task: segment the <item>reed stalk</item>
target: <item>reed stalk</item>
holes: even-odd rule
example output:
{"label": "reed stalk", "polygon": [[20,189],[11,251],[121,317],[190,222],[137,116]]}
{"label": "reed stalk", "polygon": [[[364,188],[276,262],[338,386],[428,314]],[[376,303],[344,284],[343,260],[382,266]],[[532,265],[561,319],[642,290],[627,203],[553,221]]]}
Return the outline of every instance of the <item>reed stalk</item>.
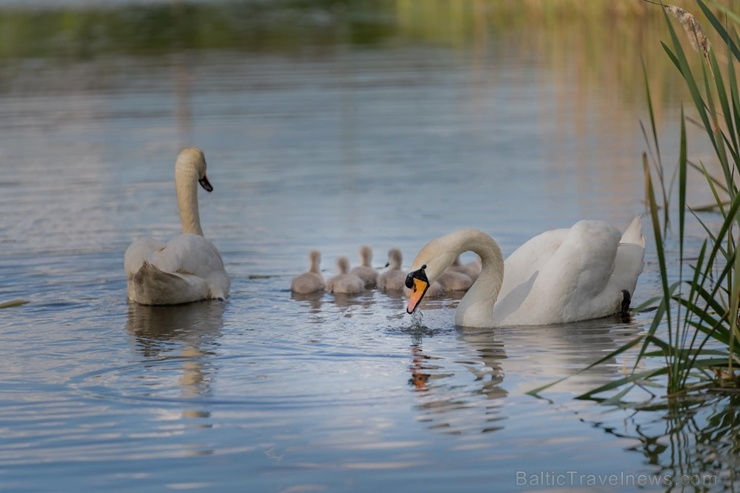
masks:
{"label": "reed stalk", "polygon": [[[652,323],[645,333],[595,362],[584,371],[639,347],[634,367],[628,375],[585,393],[578,397],[606,403],[635,406],[624,398],[635,388],[646,390],[651,398],[657,396],[651,389],[662,388],[661,395],[669,399],[709,388],[736,391],[740,384],[737,367],[740,360],[740,331],[738,324],[740,301],[740,257],[737,253],[738,233],[740,226],[740,197],[737,181],[740,170],[740,99],[736,69],[740,61],[740,46],[736,30],[740,17],[717,3],[695,0],[698,9],[711,27],[710,34],[716,39],[713,45],[696,17],[685,9],[659,3],[663,7],[670,40],[662,43],[662,47],[687,88],[700,131],[711,143],[713,166],[690,160],[686,127],[688,119],[681,107],[679,155],[675,171],[669,175],[662,160],[646,68],[644,72],[649,118],[648,127],[641,125],[648,149],[643,155],[646,202],[652,225],[663,295],[649,302],[657,305]],[[691,207],[687,193],[689,180],[697,180],[705,184],[714,202],[700,207]],[[688,250],[687,227],[690,221],[696,221],[705,237],[698,252]],[[678,258],[669,258],[666,237],[677,233]],[[691,69],[690,56],[699,56],[704,60],[699,69]],[[680,37],[673,25],[677,19],[686,35]],[[721,22],[709,5],[724,14],[725,23]],[[677,204],[670,204],[674,186],[677,186]],[[696,55],[682,47],[686,37]],[[536,394],[558,382],[554,382],[529,392]],[[670,275],[678,269],[678,280],[672,283]],[[708,169],[719,169],[713,175]],[[678,216],[671,220],[672,210]],[[640,365],[645,360],[650,360],[648,365]],[[717,45],[724,53],[717,54]]]}

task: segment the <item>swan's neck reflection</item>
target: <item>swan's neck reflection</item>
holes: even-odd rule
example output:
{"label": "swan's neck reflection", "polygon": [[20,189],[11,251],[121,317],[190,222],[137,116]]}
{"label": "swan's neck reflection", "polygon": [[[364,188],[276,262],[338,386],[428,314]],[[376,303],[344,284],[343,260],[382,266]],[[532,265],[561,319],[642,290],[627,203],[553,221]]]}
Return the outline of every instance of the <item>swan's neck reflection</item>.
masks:
{"label": "swan's neck reflection", "polygon": [[486,335],[468,335],[476,344],[476,356],[459,359],[455,357],[437,356],[425,353],[420,336],[415,336],[410,347],[411,357],[409,385],[418,393],[420,402],[417,407],[419,414],[419,421],[429,423],[430,428],[439,432],[457,434],[476,433],[493,431],[502,428],[497,422],[503,418],[500,409],[508,393],[501,385],[504,379],[501,361],[507,357],[502,343],[494,339],[488,330]]}
{"label": "swan's neck reflection", "polygon": [[[434,353],[424,346],[434,348],[433,339],[435,331],[425,328],[421,331],[416,325],[412,336],[409,385],[417,395],[418,421],[429,423],[429,427],[436,431],[458,434],[478,434],[501,429],[507,414],[506,403],[513,389],[518,396],[538,386],[566,376],[572,377],[557,385],[556,390],[573,397],[616,378],[620,367],[614,359],[585,373],[580,371],[613,351],[627,338],[634,336],[639,330],[639,324],[632,322],[626,324],[614,319],[602,319],[595,321],[548,326],[489,329],[457,328],[459,345],[452,348],[443,346]],[[505,386],[505,377],[507,373],[511,376]],[[424,340],[425,334],[430,334],[428,342]]]}
{"label": "swan's neck reflection", "polygon": [[[220,336],[223,323],[224,303],[216,301],[203,302],[172,306],[146,306],[133,303],[129,305],[127,324],[127,330],[134,338],[134,345],[144,358],[145,364],[150,365],[155,361],[181,361],[181,372],[177,380],[183,400],[210,395],[210,385],[213,380],[212,367],[208,360],[213,353],[212,349]],[[203,417],[201,411],[183,411],[183,417]]]}

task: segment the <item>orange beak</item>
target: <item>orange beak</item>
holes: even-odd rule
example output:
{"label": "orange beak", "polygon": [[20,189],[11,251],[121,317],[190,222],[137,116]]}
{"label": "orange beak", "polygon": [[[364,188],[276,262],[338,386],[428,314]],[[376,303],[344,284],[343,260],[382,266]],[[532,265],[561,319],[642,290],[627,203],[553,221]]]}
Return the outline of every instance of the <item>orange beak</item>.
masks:
{"label": "orange beak", "polygon": [[412,290],[407,307],[407,313],[412,314],[416,309],[423,298],[430,285],[425,273],[424,270],[427,266],[422,266],[422,268],[416,271],[409,273],[405,283],[408,288]]}

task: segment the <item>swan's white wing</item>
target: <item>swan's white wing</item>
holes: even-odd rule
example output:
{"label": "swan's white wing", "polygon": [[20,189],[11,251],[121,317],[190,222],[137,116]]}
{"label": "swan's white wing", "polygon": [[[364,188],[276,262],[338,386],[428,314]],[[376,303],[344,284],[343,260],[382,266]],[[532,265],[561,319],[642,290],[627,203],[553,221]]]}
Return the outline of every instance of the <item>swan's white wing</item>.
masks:
{"label": "swan's white wing", "polygon": [[522,245],[505,259],[504,278],[501,290],[499,294],[499,300],[503,299],[514,289],[526,283],[547,263],[563,242],[571,228],[564,228],[544,232],[532,238]]}
{"label": "swan's white wing", "polygon": [[181,234],[169,242],[165,248],[155,253],[149,260],[154,266],[165,272],[196,276],[207,281],[210,287],[211,293],[209,297],[224,298],[228,296],[231,281],[225,271],[222,259],[217,249],[213,243],[200,235],[190,234]]}
{"label": "swan's white wing", "polygon": [[564,228],[544,232],[530,239],[511,254],[504,262],[504,277],[502,287],[494,307],[493,317],[497,325],[528,323],[535,314],[527,301],[531,294],[534,284],[538,277],[543,266],[547,264],[561,246],[570,231],[570,228]]}
{"label": "swan's white wing", "polygon": [[124,267],[127,279],[131,279],[139,270],[142,266],[152,255],[166,247],[166,243],[150,238],[137,238],[127,249],[124,258]]}
{"label": "swan's white wing", "polygon": [[568,246],[568,250],[563,250],[564,256],[558,263],[564,266],[565,259],[571,259],[570,265],[564,269],[554,264],[543,269],[540,283],[560,279],[562,283],[559,287],[556,282],[548,283],[558,291],[567,290],[562,306],[563,322],[597,318],[619,313],[623,308],[623,302],[631,299],[639,276],[643,268],[644,249],[645,241],[642,235],[642,224],[638,215],[632,222],[623,235],[614,227],[602,221],[582,221],[574,225],[563,247]]}
{"label": "swan's white wing", "polygon": [[553,294],[550,298],[558,298],[562,292],[565,304],[580,304],[595,300],[607,285],[614,271],[615,261],[621,234],[617,228],[603,221],[580,221],[573,226],[558,251],[543,268],[538,282],[544,290],[550,290]]}
{"label": "swan's white wing", "polygon": [[165,272],[148,262],[145,262],[130,282],[134,290],[134,300],[140,303],[151,305],[169,305],[185,303],[202,300],[209,297],[210,288],[205,279],[193,275]]}
{"label": "swan's white wing", "polygon": [[162,249],[156,252],[149,258],[149,262],[161,270],[167,272],[180,272],[193,274],[205,278],[215,271],[223,270],[223,264],[220,254],[213,243],[200,235],[190,234],[181,234],[174,238]]}
{"label": "swan's white wing", "polygon": [[128,290],[130,299],[145,304],[174,304],[210,298],[227,298],[230,288],[230,280],[225,271],[221,257],[213,243],[199,235],[182,233],[166,244],[146,239],[132,245],[127,252],[125,262],[129,281]]}
{"label": "swan's white wing", "polygon": [[[506,264],[504,275],[505,285],[507,276],[513,277],[513,285],[508,285],[509,292],[495,304],[494,318],[502,324],[526,324],[557,323],[603,317],[618,312],[623,298],[620,290],[612,281],[621,235],[617,229],[603,221],[580,221],[568,230],[556,230],[553,235],[539,239],[525,251],[526,255],[510,264]],[[537,250],[532,248],[539,248],[540,256],[536,256]],[[532,265],[525,265],[524,261],[531,261]]]}

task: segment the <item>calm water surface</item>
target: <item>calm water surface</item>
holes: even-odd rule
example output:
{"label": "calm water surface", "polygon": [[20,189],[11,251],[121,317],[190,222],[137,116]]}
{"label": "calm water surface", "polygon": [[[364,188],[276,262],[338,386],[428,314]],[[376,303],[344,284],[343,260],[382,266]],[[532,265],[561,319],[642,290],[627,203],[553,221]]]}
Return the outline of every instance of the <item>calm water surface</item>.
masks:
{"label": "calm water surface", "polygon": [[[651,315],[558,326],[472,330],[453,327],[454,300],[428,302],[420,322],[405,314],[403,300],[374,292],[345,300],[330,295],[298,300],[288,291],[290,277],[305,270],[309,249],[321,249],[325,276],[333,274],[335,257],[346,254],[356,264],[360,244],[372,245],[379,269],[390,247],[402,248],[406,267],[426,241],[460,227],[478,227],[496,236],[506,253],[544,229],[566,226],[583,217],[608,219],[623,227],[642,207],[640,110],[627,107],[609,92],[571,90],[538,62],[539,54],[514,37],[480,54],[421,44],[362,47],[340,44],[287,55],[213,51],[136,57],[111,55],[83,61],[24,59],[4,64],[5,89],[0,95],[0,301],[21,298],[29,304],[0,311],[0,491],[379,491],[508,491],[514,489],[580,491],[632,491],[636,483],[562,485],[546,474],[615,475],[675,474],[644,453],[635,416],[571,399],[575,395],[620,376],[635,359],[629,354],[564,382],[537,399],[524,392],[582,368],[646,329]],[[203,230],[219,247],[234,284],[229,301],[156,308],[127,304],[122,264],[125,247],[139,234],[166,239],[180,231],[172,181],[174,157],[186,143],[204,148],[215,192],[200,195]],[[638,303],[657,293],[658,281],[651,255],[635,296]]]}

